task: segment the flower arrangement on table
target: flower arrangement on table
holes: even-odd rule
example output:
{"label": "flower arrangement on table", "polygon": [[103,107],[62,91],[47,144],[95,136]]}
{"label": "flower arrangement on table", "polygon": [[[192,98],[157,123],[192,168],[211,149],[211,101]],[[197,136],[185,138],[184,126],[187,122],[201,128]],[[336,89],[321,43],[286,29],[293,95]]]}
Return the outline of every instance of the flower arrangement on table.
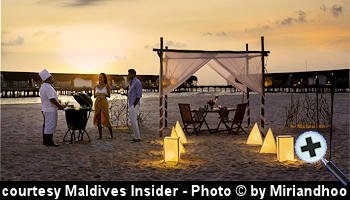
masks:
{"label": "flower arrangement on table", "polygon": [[210,107],[212,110],[216,102],[216,100],[214,99],[207,101],[207,103]]}

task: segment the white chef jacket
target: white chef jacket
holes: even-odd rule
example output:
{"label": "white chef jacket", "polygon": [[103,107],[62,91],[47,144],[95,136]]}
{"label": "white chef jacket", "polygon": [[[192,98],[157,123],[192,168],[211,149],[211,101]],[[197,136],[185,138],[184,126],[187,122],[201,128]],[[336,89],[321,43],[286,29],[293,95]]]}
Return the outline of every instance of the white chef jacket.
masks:
{"label": "white chef jacket", "polygon": [[42,111],[45,112],[52,112],[57,111],[57,106],[53,104],[50,100],[50,99],[55,98],[57,101],[58,103],[58,97],[56,92],[54,88],[48,83],[46,83],[44,82],[41,87],[39,91],[42,105]]}

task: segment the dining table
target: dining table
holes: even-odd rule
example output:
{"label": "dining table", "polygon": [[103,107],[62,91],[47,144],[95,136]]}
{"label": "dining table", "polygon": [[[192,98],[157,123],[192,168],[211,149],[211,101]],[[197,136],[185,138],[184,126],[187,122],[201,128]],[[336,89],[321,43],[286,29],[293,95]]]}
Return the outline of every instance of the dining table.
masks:
{"label": "dining table", "polygon": [[[227,129],[221,129],[220,131],[220,124],[223,123],[223,119],[224,120],[221,116],[220,118],[220,114],[224,109],[219,107],[218,107],[211,108],[207,108],[203,109],[203,113],[204,112],[202,116],[203,118],[203,122],[206,126],[208,128],[200,131],[209,131],[211,133],[219,132],[223,131],[227,131]],[[216,113],[218,116],[220,120],[217,125],[216,128],[210,128],[206,119],[209,113]],[[225,109],[227,110],[228,111],[228,115],[227,118],[229,116],[230,112],[235,111],[236,111],[236,108],[234,107],[229,107]]]}

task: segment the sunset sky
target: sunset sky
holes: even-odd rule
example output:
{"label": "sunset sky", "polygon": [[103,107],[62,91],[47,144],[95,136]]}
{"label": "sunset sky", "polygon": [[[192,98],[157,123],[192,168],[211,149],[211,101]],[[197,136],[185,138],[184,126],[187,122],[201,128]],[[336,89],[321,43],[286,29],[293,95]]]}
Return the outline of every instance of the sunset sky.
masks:
{"label": "sunset sky", "polygon": [[[95,73],[104,72],[108,74],[126,74],[129,67],[135,68],[138,74],[159,74],[159,59],[157,54],[151,50],[159,47],[159,37],[164,37],[165,43],[169,48],[215,50],[245,50],[245,44],[249,43],[249,50],[260,50],[260,36],[265,36],[265,49],[272,52],[267,60],[267,73],[277,72],[304,71],[319,70],[349,68],[350,58],[350,0],[297,0],[291,1],[281,0],[168,0],[1,0],[1,71],[15,71],[38,72],[45,68],[51,72],[78,73]],[[197,73],[200,84],[219,84],[225,82],[209,68],[205,67]]]}

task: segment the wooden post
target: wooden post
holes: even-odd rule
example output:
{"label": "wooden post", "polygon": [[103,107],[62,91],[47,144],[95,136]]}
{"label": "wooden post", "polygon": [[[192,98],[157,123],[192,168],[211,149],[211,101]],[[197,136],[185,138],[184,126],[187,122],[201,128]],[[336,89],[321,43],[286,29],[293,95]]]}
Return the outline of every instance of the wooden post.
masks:
{"label": "wooden post", "polygon": [[168,105],[167,102],[167,98],[168,100],[167,95],[165,95],[165,100],[164,98],[165,102],[165,128],[167,128],[167,123],[168,121],[167,116],[168,118],[167,109]]}
{"label": "wooden post", "polygon": [[[165,95],[164,101],[165,107],[164,112],[165,116],[164,120],[165,118],[164,123],[165,121],[165,128],[167,128],[167,121],[168,123],[167,115],[168,117],[167,110],[168,105],[167,102],[167,95]],[[168,62],[167,58],[165,58],[166,66],[165,68],[166,72],[165,74],[169,73],[168,72]],[[165,46],[165,49],[168,49],[168,46]]]}
{"label": "wooden post", "polygon": [[[249,94],[250,90],[247,86],[247,96],[246,94],[247,102],[247,114],[248,120],[247,118],[248,128],[250,125],[250,111],[249,104],[250,106],[249,99]],[[247,56],[246,63],[247,69],[246,69],[247,71],[247,75],[249,72],[249,61]],[[248,43],[246,43],[246,51],[248,51]]]}
{"label": "wooden post", "polygon": [[319,114],[318,104],[318,100],[319,86],[319,80],[317,76],[316,77],[316,125],[318,133],[319,131],[319,118],[318,114]]}
{"label": "wooden post", "polygon": [[333,124],[332,125],[333,117],[333,109],[334,99],[334,95],[335,79],[333,72],[331,75],[331,85],[330,89],[331,97],[331,110],[330,127],[330,141],[329,146],[330,144],[329,151],[329,160],[331,160],[331,154],[332,138],[332,134],[333,130],[332,132]]}
{"label": "wooden post", "polygon": [[162,137],[163,137],[163,97],[162,95],[163,91],[162,87],[163,77],[163,50],[163,39],[161,36],[160,41],[160,52],[159,50],[158,54],[160,58],[160,67],[159,84],[159,106],[160,112],[159,129],[159,136]]}
{"label": "wooden post", "polygon": [[262,94],[261,113],[261,130],[263,134],[264,135],[265,135],[264,128],[265,123],[264,114],[265,95],[264,82],[265,82],[264,77],[265,79],[264,68],[265,70],[264,63],[264,58],[265,54],[264,49],[264,38],[262,35],[261,40],[261,48],[262,54],[261,58],[262,66]]}

